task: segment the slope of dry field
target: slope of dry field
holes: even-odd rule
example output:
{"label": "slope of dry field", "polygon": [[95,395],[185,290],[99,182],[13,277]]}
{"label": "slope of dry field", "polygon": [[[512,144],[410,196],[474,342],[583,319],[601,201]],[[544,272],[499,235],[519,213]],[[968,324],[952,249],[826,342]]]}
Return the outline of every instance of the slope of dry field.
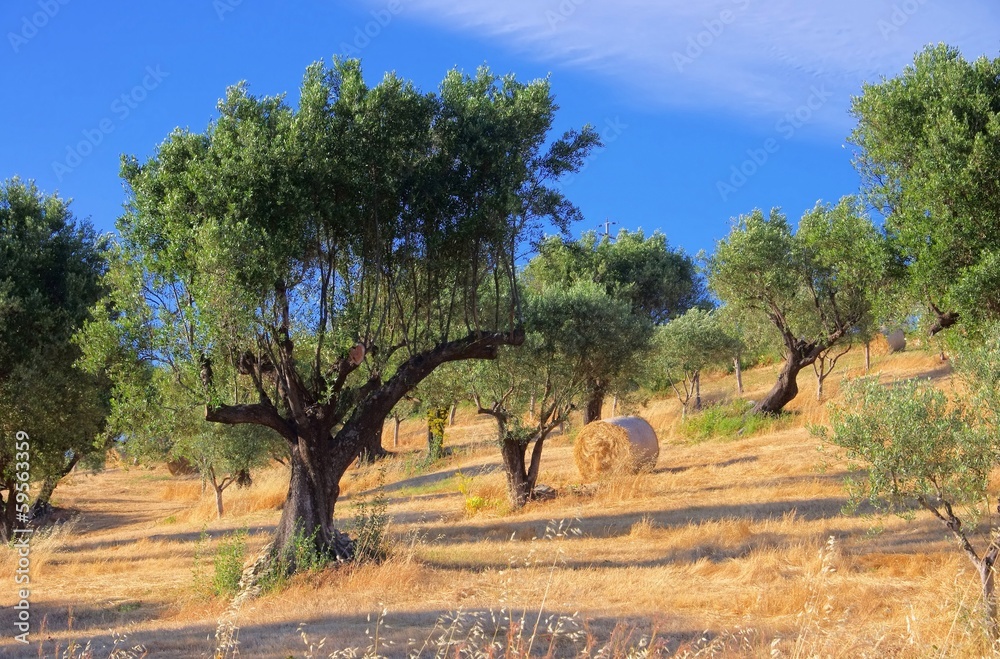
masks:
{"label": "slope of dry field", "polygon": [[[503,482],[489,421],[464,412],[446,438],[455,454],[430,471],[417,468],[423,441],[419,422],[404,424],[403,442],[387,465],[351,470],[337,518],[351,520],[355,502],[371,497],[382,469],[395,542],[392,557],[384,564],[345,567],[295,578],[287,588],[248,603],[235,613],[239,657],[327,656],[336,650],[377,646],[381,656],[405,656],[427,644],[420,656],[435,656],[434,641],[442,633],[477,644],[496,633],[533,641],[532,655],[544,656],[558,625],[553,656],[574,655],[589,637],[598,646],[637,647],[654,634],[659,656],[966,656],[982,654],[975,622],[978,590],[975,574],[938,525],[921,513],[912,521],[843,516],[845,466],[830,449],[822,450],[804,426],[826,419],[807,371],[792,416],[764,435],[692,442],[677,435],[678,402],[660,399],[637,411],[660,432],[662,451],[653,472],[583,485],[572,462],[571,435],[554,437],[546,448],[541,481],[556,488],[558,496],[510,514],[503,505]],[[226,491],[227,516],[215,520],[212,495],[202,495],[198,480],[171,478],[165,470],[118,466],[99,474],[74,474],[57,490],[56,505],[75,514],[64,529],[36,538],[32,553],[32,613],[37,625],[29,651],[12,643],[6,618],[0,652],[12,656],[64,656],[83,656],[88,642],[96,658],[140,644],[154,657],[213,656],[218,623],[228,603],[199,595],[194,588],[196,554],[203,565],[222,536],[246,527],[252,551],[261,548],[277,520],[286,480],[280,465],[260,476],[249,491]],[[949,368],[935,356],[917,351],[885,356],[877,351],[873,367],[887,378],[930,377],[950,388]],[[747,398],[759,396],[769,387],[777,370],[773,365],[746,373]],[[715,403],[732,397],[732,376],[706,378],[706,400]],[[843,374],[859,374],[860,355],[852,353],[826,385],[834,400]],[[0,549],[4,575],[11,574],[15,559],[8,549]],[[0,590],[5,619],[12,603],[13,585]]]}

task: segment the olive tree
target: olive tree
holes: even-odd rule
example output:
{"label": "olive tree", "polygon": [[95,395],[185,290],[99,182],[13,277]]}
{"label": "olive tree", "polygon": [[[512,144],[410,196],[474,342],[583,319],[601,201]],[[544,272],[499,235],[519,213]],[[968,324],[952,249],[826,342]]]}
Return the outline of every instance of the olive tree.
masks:
{"label": "olive tree", "polygon": [[854,198],[846,197],[835,206],[820,204],[804,214],[795,232],[781,212],[774,208],[767,217],[759,210],[738,218],[728,237],[719,241],[706,267],[710,287],[720,300],[738,310],[766,317],[781,335],[784,351],[784,363],[774,388],[753,408],[756,413],[779,413],[798,393],[797,374],[836,346],[842,346],[870,319],[873,296],[887,278],[890,260],[886,239],[865,215]]}
{"label": "olive tree", "polygon": [[[547,81],[526,83],[482,69],[472,76],[450,71],[436,93],[423,93],[391,73],[375,86],[366,84],[357,60],[338,61],[331,67],[316,63],[307,69],[295,110],[280,97],[253,97],[244,84],[230,88],[205,132],[173,131],[146,162],[125,158],[121,170],[129,192],[127,211],[118,224],[121,237],[110,268],[111,308],[89,327],[88,345],[95,365],[111,353],[125,376],[131,363],[150,363],[168,372],[204,409],[207,422],[265,426],[280,435],[289,447],[291,473],[289,491],[275,535],[274,554],[288,554],[295,537],[312,538],[316,551],[346,559],[352,542],[333,526],[341,476],[362,451],[379,443],[384,421],[400,399],[442,364],[459,360],[495,358],[500,347],[523,342],[514,258],[545,220],[564,229],[579,213],[552,185],[564,173],[575,170],[598,139],[590,128],[549,138],[556,108]],[[124,375],[117,378],[119,407],[142,406],[142,394]]]}
{"label": "olive tree", "polygon": [[183,458],[196,467],[204,483],[211,484],[215,497],[218,517],[222,518],[224,513],[223,492],[234,484],[242,488],[252,485],[253,470],[267,466],[270,462],[275,442],[282,439],[272,430],[260,425],[248,425],[230,426],[208,423],[203,418],[195,419],[185,429],[177,428],[175,432],[183,432],[175,441],[170,451],[171,458]]}
{"label": "olive tree", "polygon": [[[105,266],[103,251],[107,240],[97,235],[89,223],[76,220],[64,199],[40,192],[34,183],[15,178],[0,183],[0,490],[7,490],[0,500],[3,509],[0,540],[10,539],[12,531],[29,512],[27,492],[17,492],[17,473],[30,473],[30,480],[42,482],[32,510],[44,511],[59,480],[83,460],[103,457],[103,444],[99,439],[108,409],[109,384],[100,376],[87,374],[73,367],[81,352],[72,339],[88,316],[89,308],[103,296],[100,279]],[[28,433],[28,470],[17,467],[16,433]]]}
{"label": "olive tree", "polygon": [[773,324],[763,315],[737,307],[726,305],[714,310],[723,331],[734,341],[734,352],[732,359],[737,395],[741,397],[744,393],[742,374],[744,366],[757,364],[766,355],[781,351],[782,341]]}
{"label": "olive tree", "polygon": [[560,236],[549,237],[540,244],[538,256],[529,263],[525,273],[527,286],[536,290],[553,286],[567,287],[582,281],[597,283],[610,295],[628,302],[634,316],[643,322],[635,324],[635,335],[620,336],[621,344],[613,359],[603,361],[596,355],[591,357],[593,368],[588,379],[588,400],[584,409],[585,423],[601,418],[604,399],[614,388],[621,388],[635,367],[635,359],[648,349],[653,327],[679,315],[688,309],[705,302],[705,291],[694,260],[679,249],[672,249],[663,233],[657,232],[647,238],[641,230],[633,232],[622,230],[613,240],[609,235],[599,239],[595,232],[585,232],[578,241],[568,241]]}
{"label": "olive tree", "polygon": [[693,397],[695,410],[701,410],[700,377],[702,370],[711,366],[724,364],[738,354],[739,342],[725,331],[716,313],[696,308],[658,328],[654,364],[659,376],[673,389],[682,406],[682,416],[686,415],[688,406]]}
{"label": "olive tree", "polygon": [[996,184],[996,173],[1000,167],[1000,58],[966,61],[956,48],[942,44],[926,47],[900,75],[864,86],[861,94],[853,99],[852,112],[858,123],[849,140],[857,146],[856,163],[868,201],[886,218],[886,226],[897,240],[908,265],[903,282],[910,301],[917,301],[933,313],[932,334],[955,324],[961,315],[977,317],[1000,313],[1000,189]]}
{"label": "olive tree", "polygon": [[989,517],[991,473],[1000,465],[1000,445],[996,434],[1000,383],[1000,344],[995,333],[991,343],[967,353],[964,371],[968,395],[951,400],[929,382],[908,381],[882,385],[874,378],[867,378],[847,384],[845,402],[831,414],[831,428],[820,428],[815,431],[824,439],[846,450],[848,457],[864,470],[865,477],[852,479],[852,506],[864,501],[879,509],[912,518],[914,502],[942,523],[979,574],[985,606],[985,618],[991,638],[998,639],[995,562],[1000,554],[1000,529],[991,527],[986,543],[978,541],[977,523]]}
{"label": "olive tree", "polygon": [[597,283],[581,281],[567,287],[554,286],[525,295],[525,344],[515,350],[505,350],[495,362],[469,366],[467,381],[479,413],[491,416],[495,420],[512,506],[521,507],[531,498],[538,477],[544,442],[553,430],[567,420],[572,410],[585,403],[589,394],[588,382],[594,368],[594,354],[604,359],[616,359],[622,350],[621,337],[637,334],[641,322],[633,314],[628,302],[612,297]]}

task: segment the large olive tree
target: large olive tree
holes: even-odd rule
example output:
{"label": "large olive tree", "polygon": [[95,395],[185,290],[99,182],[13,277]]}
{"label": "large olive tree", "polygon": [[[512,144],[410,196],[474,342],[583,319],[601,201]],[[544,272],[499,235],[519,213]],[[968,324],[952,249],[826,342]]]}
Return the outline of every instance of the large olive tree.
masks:
{"label": "large olive tree", "polygon": [[556,108],[547,81],[523,83],[482,70],[470,77],[453,70],[435,93],[423,93],[391,74],[375,87],[365,84],[358,61],[337,61],[332,68],[317,63],[306,70],[297,110],[278,97],[253,98],[243,84],[229,89],[216,118],[204,132],[174,131],[146,162],[125,158],[122,171],[130,193],[127,213],[119,222],[121,238],[108,281],[114,288],[111,309],[88,329],[92,356],[111,355],[121,394],[115,402],[121,408],[146,406],[142,386],[130,383],[128,364],[147,362],[168,370],[191,397],[203,402],[207,421],[225,424],[256,424],[275,430],[289,445],[291,472],[289,491],[276,532],[275,553],[286,552],[296,536],[313,538],[316,550],[347,557],[351,542],[334,528],[333,515],[342,475],[362,450],[378,441],[385,418],[401,398],[440,365],[457,360],[495,358],[499,347],[523,342],[514,261],[526,238],[546,219],[564,228],[578,213],[550,184],[577,167],[598,138],[589,127],[547,143]]}
{"label": "large olive tree", "polygon": [[1000,314],[1000,190],[996,174],[1000,166],[1000,58],[966,61],[957,49],[941,44],[925,48],[900,75],[864,86],[862,93],[853,100],[852,112],[859,122],[850,139],[858,148],[855,164],[862,176],[867,199],[886,217],[886,226],[898,240],[908,264],[905,281],[908,299],[920,303],[932,312],[931,333],[955,325],[960,315],[983,316]]}

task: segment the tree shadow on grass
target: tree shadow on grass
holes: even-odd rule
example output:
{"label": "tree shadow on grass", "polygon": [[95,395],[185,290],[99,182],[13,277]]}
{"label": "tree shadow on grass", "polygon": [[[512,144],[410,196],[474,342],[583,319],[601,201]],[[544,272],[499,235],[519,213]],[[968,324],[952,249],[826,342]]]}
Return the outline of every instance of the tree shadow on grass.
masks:
{"label": "tree shadow on grass", "polygon": [[[135,538],[93,541],[83,541],[69,540],[66,548],[62,551],[71,552],[101,550],[125,547],[145,539],[156,542],[195,543],[199,541],[204,533],[207,540],[212,541],[234,534],[235,529],[220,529],[210,530],[206,529],[202,531],[180,531],[172,533],[158,533]],[[249,529],[250,534],[265,534],[272,535],[276,530],[276,524],[259,525]]]}
{"label": "tree shadow on grass", "polygon": [[[511,613],[479,608],[461,610],[394,611],[390,602],[383,618],[378,611],[318,616],[313,615],[289,622],[255,623],[244,616],[238,618],[239,657],[301,656],[324,641],[319,656],[354,647],[359,657],[372,646],[378,624],[378,656],[406,656],[423,648],[422,654],[437,656],[442,639],[452,640],[452,649],[472,643],[487,645],[492,638],[504,645],[513,622],[520,623],[522,610],[514,606]],[[84,605],[63,601],[53,604],[50,611],[33,610],[33,614],[47,616],[44,637],[35,627],[29,653],[8,636],[0,640],[0,654],[7,656],[54,656],[58,644],[61,656],[71,640],[80,647],[88,643],[95,656],[108,656],[111,652],[141,645],[150,657],[212,657],[216,648],[216,620],[200,621],[179,626],[166,621],[158,624],[165,611],[138,603],[137,609],[119,605]],[[655,633],[667,655],[712,636],[682,616],[652,612],[620,618],[546,609],[539,615],[535,604],[523,610],[523,627],[513,626],[514,640],[520,638],[525,649],[538,623],[532,644],[540,656],[548,651],[552,643],[552,656],[578,656],[591,638],[599,650],[614,636],[623,640],[621,650],[638,647],[641,639]],[[562,623],[564,631],[553,637],[548,628],[553,623]],[[116,645],[112,632],[127,636]]]}
{"label": "tree shadow on grass", "polygon": [[[502,464],[492,461],[479,464],[410,477],[390,484],[383,485],[381,489],[387,493],[397,492],[402,490],[417,489],[433,486],[453,478],[459,474],[463,474],[471,477],[493,473],[502,469]],[[376,492],[378,488],[370,488],[360,492],[352,493],[351,497],[356,497],[370,495]]]}

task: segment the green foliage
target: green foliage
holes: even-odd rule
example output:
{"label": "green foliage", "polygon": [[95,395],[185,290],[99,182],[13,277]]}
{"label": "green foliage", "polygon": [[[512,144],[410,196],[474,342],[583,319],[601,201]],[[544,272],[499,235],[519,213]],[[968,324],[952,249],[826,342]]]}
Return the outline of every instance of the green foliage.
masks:
{"label": "green foliage", "polygon": [[524,277],[527,289],[537,294],[553,295],[555,290],[577,289],[574,294],[579,301],[587,294],[593,306],[600,291],[616,302],[600,304],[605,318],[593,320],[593,326],[600,329],[602,321],[614,321],[607,328],[604,340],[595,340],[581,331],[576,332],[581,337],[580,355],[589,361],[588,392],[592,399],[607,393],[626,394],[636,387],[635,374],[652,337],[652,326],[679,315],[693,306],[705,303],[705,291],[693,260],[682,251],[671,249],[664,235],[658,232],[647,238],[642,231],[630,232],[622,230],[614,240],[607,236],[599,240],[595,232],[587,232],[578,241],[570,242],[559,236],[549,237],[540,244],[539,253],[526,267]]}
{"label": "green foliage", "polygon": [[602,286],[610,296],[627,300],[635,313],[647,317],[654,323],[663,323],[689,309],[706,303],[705,291],[693,259],[680,249],[672,250],[664,234],[657,232],[647,238],[641,230],[633,232],[623,230],[613,239],[606,235],[599,240],[593,231],[585,232],[578,242],[568,242],[558,236],[548,237],[540,244],[539,254],[526,269],[527,284],[536,290],[553,285],[565,286],[580,281],[591,281]]}
{"label": "green foliage", "polygon": [[777,209],[772,209],[767,218],[760,210],[755,210],[749,215],[740,216],[728,236],[717,244],[715,253],[707,260],[706,267],[709,286],[720,300],[738,310],[786,316],[792,311],[799,293],[800,283],[792,230],[785,216]]}
{"label": "green foliage", "polygon": [[628,302],[607,293],[599,284],[581,281],[563,288],[551,288],[527,299],[526,326],[537,333],[540,351],[555,359],[565,360],[577,374],[585,374],[590,378],[609,379],[620,378],[627,372],[629,366],[648,345],[652,329],[648,323],[631,312]]}
{"label": "green foliage", "polygon": [[243,571],[247,548],[247,532],[244,528],[235,533],[227,536],[221,540],[214,556],[213,566],[214,574],[212,579],[211,588],[214,595],[218,597],[228,597],[236,594]]}
{"label": "green foliage", "polygon": [[73,338],[84,322],[90,309],[104,294],[100,279],[105,267],[106,239],[97,235],[89,223],[75,220],[65,200],[41,193],[34,184],[16,178],[0,182],[0,482],[6,484],[13,476],[15,432],[21,430],[30,434],[32,477],[61,477],[72,457],[99,454],[104,443],[97,441],[108,411],[108,383],[101,377],[80,372],[74,366],[81,353]]}
{"label": "green foliage", "polygon": [[958,311],[973,318],[1000,313],[1000,289],[995,284],[997,260],[1000,253],[1000,192],[994,182],[1000,165],[1000,58],[965,61],[958,49],[941,44],[926,47],[899,76],[864,86],[862,94],[854,98],[852,112],[859,122],[849,140],[858,147],[855,164],[862,177],[867,198],[886,218],[886,226],[897,240],[908,265],[906,272],[907,299],[947,312]]}
{"label": "green foliage", "polygon": [[1000,428],[1000,323],[995,322],[979,326],[979,331],[953,335],[951,344],[954,354],[956,368],[968,391],[968,407],[975,410],[980,424],[987,428]]}
{"label": "green foliage", "polygon": [[[627,373],[633,355],[647,343],[651,327],[632,313],[627,302],[608,295],[602,287],[591,282],[581,281],[566,287],[553,286],[537,291],[528,289],[524,295],[525,343],[517,349],[502,350],[497,360],[469,365],[462,382],[474,392],[484,407],[496,406],[507,414],[511,423],[508,429],[514,432],[514,422],[529,413],[532,400],[539,412],[534,421],[546,423],[559,423],[584,397],[588,380],[597,377],[621,377]],[[531,438],[531,427],[521,428],[525,443]]]}
{"label": "green foliage", "polygon": [[702,441],[714,438],[732,439],[750,436],[774,430],[782,423],[782,418],[768,415],[756,415],[751,413],[752,405],[749,401],[737,400],[729,403],[709,406],[697,413],[689,415],[681,422],[678,429],[683,436],[695,441]]}
{"label": "green foliage", "polygon": [[782,213],[774,208],[766,218],[759,209],[739,218],[727,238],[719,241],[714,254],[705,263],[710,287],[739,322],[766,318],[780,335],[784,348],[785,368],[772,393],[757,406],[758,412],[778,413],[797,392],[795,378],[800,370],[820,360],[821,366],[832,350],[872,335],[878,298],[886,296],[893,280],[893,259],[889,241],[872,223],[857,200],[846,196],[835,206],[821,204],[804,214],[795,233]]}
{"label": "green foliage", "polygon": [[681,316],[658,328],[655,344],[656,348],[655,357],[651,362],[655,364],[654,368],[658,371],[656,380],[666,380],[668,385],[684,379],[694,379],[702,369],[723,364],[739,354],[739,343],[725,331],[716,313],[696,308],[688,311]]}
{"label": "green foliage", "polygon": [[889,263],[888,244],[853,198],[847,197],[834,206],[820,204],[803,215],[798,230],[794,234],[785,216],[774,208],[766,218],[760,210],[740,217],[727,238],[719,241],[715,253],[706,261],[709,285],[719,298],[737,312],[763,314],[783,333],[813,341],[823,341],[859,328],[871,319],[872,296],[880,290],[888,275]]}
{"label": "green foliage", "polygon": [[864,480],[852,479],[852,506],[856,508],[861,501],[868,501],[876,508],[906,514],[914,499],[930,502],[945,501],[950,505],[982,503],[986,494],[990,473],[1000,457],[996,441],[977,433],[970,424],[971,418],[961,405],[956,405],[930,383],[911,380],[884,386],[873,378],[851,381],[844,387],[845,403],[836,407],[831,415],[831,429],[819,428],[814,431],[822,438],[845,449],[849,459],[861,462],[868,474]]}
{"label": "green foliage", "polygon": [[768,358],[777,359],[780,355],[782,347],[782,339],[776,328],[765,315],[748,311],[726,304],[714,311],[723,330],[735,343],[737,353],[734,357],[739,359],[742,366],[747,367],[765,363]]}

